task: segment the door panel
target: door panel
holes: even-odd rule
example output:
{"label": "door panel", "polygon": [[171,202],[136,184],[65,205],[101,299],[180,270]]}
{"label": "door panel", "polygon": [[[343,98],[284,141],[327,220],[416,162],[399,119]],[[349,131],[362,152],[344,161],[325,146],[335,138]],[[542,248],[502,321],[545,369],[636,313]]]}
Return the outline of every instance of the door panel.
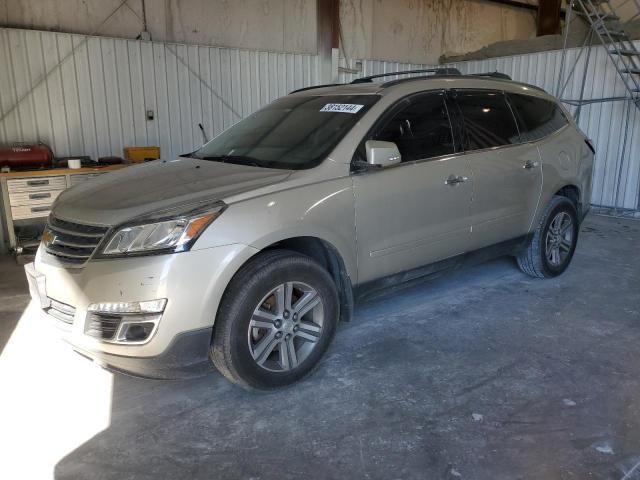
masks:
{"label": "door panel", "polygon": [[[358,246],[359,279],[360,283],[421,266],[454,255],[465,252],[470,243],[470,222],[472,181],[465,156],[453,156],[435,160],[414,162],[376,172],[353,175],[356,217],[356,235]],[[452,175],[469,177],[466,182],[450,185],[444,183]]]}
{"label": "door panel", "polygon": [[465,155],[456,155],[458,148],[455,141],[443,91],[416,94],[400,100],[383,116],[367,138],[396,143],[403,162],[398,166],[353,175],[356,218],[356,234],[358,249],[358,267],[360,283],[419,267],[465,251],[469,247],[472,180]]}
{"label": "door panel", "polygon": [[564,183],[561,178],[568,182],[578,176],[578,171],[580,148],[583,144],[583,139],[581,135],[574,136],[570,132],[576,131],[567,127],[569,122],[559,105],[552,101],[534,96],[510,93],[508,98],[517,119],[522,138],[526,141],[536,142],[541,161],[541,177],[545,180],[537,213],[544,209],[548,201],[560,184]]}
{"label": "door panel", "polygon": [[518,237],[527,233],[536,210],[542,187],[542,170],[539,152],[534,143],[522,143],[522,138],[510,106],[503,92],[487,90],[455,90],[453,94],[458,121],[462,122],[462,142],[473,178],[472,223],[472,248],[480,248]]}
{"label": "door panel", "polygon": [[467,154],[474,181],[474,187],[472,207],[472,235],[474,248],[479,248],[515,238],[528,233],[540,196],[542,184],[542,163],[536,146],[532,143]]}

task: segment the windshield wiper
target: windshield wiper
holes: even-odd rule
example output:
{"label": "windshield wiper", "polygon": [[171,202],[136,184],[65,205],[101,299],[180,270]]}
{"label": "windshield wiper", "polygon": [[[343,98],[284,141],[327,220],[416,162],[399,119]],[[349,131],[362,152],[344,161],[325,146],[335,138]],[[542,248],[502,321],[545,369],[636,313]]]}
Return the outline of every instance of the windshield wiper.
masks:
{"label": "windshield wiper", "polygon": [[224,163],[228,163],[244,165],[259,167],[264,168],[273,168],[270,166],[270,162],[266,162],[252,157],[246,156],[218,155],[215,156],[195,157],[204,160],[212,161],[216,161]]}

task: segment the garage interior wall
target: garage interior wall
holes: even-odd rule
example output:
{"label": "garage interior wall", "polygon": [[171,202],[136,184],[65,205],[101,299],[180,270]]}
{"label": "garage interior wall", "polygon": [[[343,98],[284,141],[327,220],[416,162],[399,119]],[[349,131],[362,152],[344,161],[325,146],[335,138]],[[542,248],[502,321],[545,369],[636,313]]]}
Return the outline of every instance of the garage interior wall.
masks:
{"label": "garage interior wall", "polygon": [[[202,123],[208,136],[216,134],[269,101],[296,88],[320,83],[319,60],[316,55],[282,53],[150,42],[14,29],[0,29],[0,64],[9,66],[0,70],[0,141],[39,140],[50,143],[57,156],[88,155],[94,157],[122,154],[122,147],[129,145],[160,145],[163,158],[174,158],[199,146],[204,141],[197,123]],[[592,201],[596,205],[637,210],[640,180],[640,128],[637,110],[625,102],[611,102],[583,107],[579,125],[597,145]],[[516,80],[535,84],[555,94],[561,59],[560,50],[453,64],[464,72],[502,71]],[[602,47],[592,47],[584,98],[598,98],[624,95],[624,89]],[[428,66],[362,59],[363,71],[360,75]],[[562,97],[568,99],[579,98],[583,68],[579,62],[575,74]],[[578,49],[568,51],[567,70],[577,55]],[[627,114],[630,127],[623,154]],[[341,73],[341,81],[348,81],[357,75]],[[358,61],[351,59],[341,63],[353,68]],[[146,120],[146,110],[153,111],[154,120]]]}
{"label": "garage interior wall", "polygon": [[205,45],[299,53],[316,53],[317,29],[316,0],[144,0],[144,11],[143,0],[106,0],[0,0],[0,26],[83,34],[97,34],[119,38],[136,39],[145,26],[153,41]]}
{"label": "garage interior wall", "polygon": [[[122,156],[124,146],[156,145],[161,147],[162,158],[168,159],[192,151],[205,142],[198,124],[202,124],[209,139],[266,103],[297,88],[319,83],[318,60],[316,55],[284,53],[151,42],[15,29],[0,29],[0,65],[7,67],[0,69],[0,142],[41,141],[50,145],[56,156],[88,155],[94,159],[111,155]],[[152,120],[147,119],[147,111],[153,116]]]}
{"label": "garage interior wall", "polygon": [[[439,63],[440,57],[464,54],[500,41],[529,39],[536,37],[536,11],[480,0],[340,0],[341,41],[344,53],[348,58],[369,58],[412,63]],[[526,0],[521,2],[537,5],[537,0]]]}
{"label": "garage interior wall", "polygon": [[[328,0],[101,0],[0,0],[0,26],[82,34],[97,34],[118,38],[136,39],[142,30],[146,29],[154,41],[312,54],[317,52],[319,2]],[[435,63],[441,57],[468,53],[499,41],[535,38],[537,12],[486,0],[340,0],[341,41],[348,57],[369,58],[422,63]],[[537,4],[537,0],[517,0],[521,3]]]}

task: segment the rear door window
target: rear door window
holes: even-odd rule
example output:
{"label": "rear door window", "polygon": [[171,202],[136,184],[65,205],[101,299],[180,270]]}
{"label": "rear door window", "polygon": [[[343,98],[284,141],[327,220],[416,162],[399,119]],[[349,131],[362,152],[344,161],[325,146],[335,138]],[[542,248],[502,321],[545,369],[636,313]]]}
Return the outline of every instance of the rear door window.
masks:
{"label": "rear door window", "polygon": [[520,129],[521,135],[524,141],[534,141],[545,137],[557,131],[569,123],[561,109],[556,103],[540,98],[524,95],[508,93],[508,97],[518,121]]}
{"label": "rear door window", "polygon": [[441,92],[416,95],[402,108],[391,117],[373,137],[377,140],[393,142],[397,145],[402,157],[403,162],[437,157],[455,153],[454,145],[449,118],[444,100],[444,94]]}
{"label": "rear door window", "polygon": [[503,93],[496,91],[474,90],[454,90],[453,96],[461,114],[464,129],[463,136],[464,151],[478,150],[520,143],[519,131],[514,117]]}

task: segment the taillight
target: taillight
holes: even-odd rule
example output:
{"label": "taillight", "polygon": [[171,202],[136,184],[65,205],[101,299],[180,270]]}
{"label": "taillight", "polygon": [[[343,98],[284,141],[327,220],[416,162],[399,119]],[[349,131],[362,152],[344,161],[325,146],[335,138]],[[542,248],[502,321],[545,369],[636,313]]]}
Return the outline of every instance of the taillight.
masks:
{"label": "taillight", "polygon": [[594,155],[595,155],[596,152],[594,144],[592,140],[590,139],[585,139],[585,142]]}

